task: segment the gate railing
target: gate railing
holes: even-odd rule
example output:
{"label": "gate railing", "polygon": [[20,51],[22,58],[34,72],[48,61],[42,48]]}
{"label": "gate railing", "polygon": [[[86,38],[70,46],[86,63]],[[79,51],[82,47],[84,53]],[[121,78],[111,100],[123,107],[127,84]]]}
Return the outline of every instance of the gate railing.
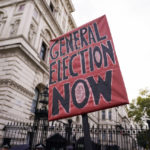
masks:
{"label": "gate railing", "polygon": [[[120,150],[143,150],[149,146],[147,141],[144,144],[144,140],[148,134],[148,139],[150,134],[150,133],[148,129],[137,129],[129,128],[125,127],[124,129],[121,125],[99,125],[99,127],[94,127],[94,126],[90,128],[90,132],[92,143],[96,145],[98,149],[105,150],[113,149]],[[36,127],[31,123],[17,123],[13,122],[15,123],[8,123],[4,128],[4,139],[11,139],[10,144],[11,146],[16,145],[28,144],[29,145],[35,145],[42,142],[41,141],[42,135],[40,134],[43,130],[43,126]],[[68,141],[69,141],[69,144],[73,144],[76,148],[77,149],[82,149],[78,147],[84,147],[84,144],[82,138],[84,137],[83,133],[83,129],[81,125],[76,125],[72,124],[71,126],[68,126],[68,124],[58,123],[53,124],[49,123],[46,130],[47,134],[47,139],[59,133],[62,137]],[[43,144],[47,145],[46,140],[42,140]],[[33,135],[37,135],[35,136],[33,138]],[[146,143],[148,145],[143,145]],[[143,139],[143,144],[142,142]]]}

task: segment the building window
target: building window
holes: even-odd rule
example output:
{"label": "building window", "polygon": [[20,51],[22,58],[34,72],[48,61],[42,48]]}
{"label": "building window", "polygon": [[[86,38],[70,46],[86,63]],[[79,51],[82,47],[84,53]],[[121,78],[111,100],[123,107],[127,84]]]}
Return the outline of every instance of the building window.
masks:
{"label": "building window", "polygon": [[45,60],[46,54],[47,46],[43,41],[42,44],[40,54],[40,58],[43,60]]}
{"label": "building window", "polygon": [[107,138],[105,129],[102,133],[102,139],[104,142]]}
{"label": "building window", "polygon": [[38,17],[38,10],[35,8],[34,11],[33,16],[37,21]]}
{"label": "building window", "polygon": [[0,12],[0,36],[2,34],[4,26],[5,26],[6,20],[4,20],[3,16],[4,18],[4,13],[2,12]]}
{"label": "building window", "polygon": [[12,21],[10,34],[12,36],[15,36],[17,33],[20,23],[20,19],[15,20],[13,23]]}
{"label": "building window", "polygon": [[109,130],[109,141],[112,141],[113,139],[112,132],[113,131]]}
{"label": "building window", "polygon": [[25,7],[25,4],[21,4],[20,6],[19,4],[18,11],[23,11]]}
{"label": "building window", "polygon": [[105,114],[105,110],[103,110],[102,113],[102,120],[105,120],[106,119]]}
{"label": "building window", "polygon": [[4,13],[2,12],[0,12],[0,21],[3,19],[4,15]]}
{"label": "building window", "polygon": [[52,3],[50,1],[50,9],[53,13],[54,11],[54,7]]}
{"label": "building window", "polygon": [[31,110],[32,114],[33,112],[34,114],[36,109],[39,96],[39,92],[38,88],[35,88],[35,95],[32,102]]}
{"label": "building window", "polygon": [[63,17],[62,26],[65,32],[66,24],[66,19],[67,18]]}
{"label": "building window", "polygon": [[79,123],[80,123],[80,117],[78,115],[76,118],[76,122]]}
{"label": "building window", "polygon": [[108,115],[109,120],[112,120],[112,111],[110,109]]}

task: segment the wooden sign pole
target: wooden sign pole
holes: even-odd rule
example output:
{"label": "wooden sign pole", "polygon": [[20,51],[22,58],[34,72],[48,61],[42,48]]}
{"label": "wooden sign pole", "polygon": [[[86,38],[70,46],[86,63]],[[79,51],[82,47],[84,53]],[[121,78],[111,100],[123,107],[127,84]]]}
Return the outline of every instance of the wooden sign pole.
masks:
{"label": "wooden sign pole", "polygon": [[82,117],[82,121],[84,133],[84,140],[85,150],[92,150],[92,145],[90,135],[89,126],[87,113],[85,114],[83,114]]}

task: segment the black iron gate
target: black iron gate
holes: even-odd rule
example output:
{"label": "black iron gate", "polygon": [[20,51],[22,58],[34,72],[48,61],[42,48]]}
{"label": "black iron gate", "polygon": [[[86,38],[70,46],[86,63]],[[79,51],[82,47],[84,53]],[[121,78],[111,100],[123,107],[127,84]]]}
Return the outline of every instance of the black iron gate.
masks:
{"label": "black iron gate", "polygon": [[[53,123],[48,123],[48,125],[44,127],[43,126],[43,125],[37,127],[32,124],[26,123],[10,123],[4,127],[4,139],[10,141],[10,145],[12,146],[17,145],[29,145],[33,148],[32,149],[36,146],[34,145],[41,143],[45,145],[47,150],[57,149],[66,150],[68,146],[68,148],[76,150],[84,150],[84,140],[83,129],[81,125],[76,125],[61,123],[56,123],[56,121],[53,125]],[[148,150],[150,147],[150,133],[148,129],[137,129],[129,128],[125,127],[124,129],[121,125],[99,125],[99,127],[94,127],[90,128],[90,133],[92,141],[93,150],[143,150],[147,148]],[[47,133],[45,139],[43,139],[43,127]],[[32,136],[35,135],[37,136]]]}

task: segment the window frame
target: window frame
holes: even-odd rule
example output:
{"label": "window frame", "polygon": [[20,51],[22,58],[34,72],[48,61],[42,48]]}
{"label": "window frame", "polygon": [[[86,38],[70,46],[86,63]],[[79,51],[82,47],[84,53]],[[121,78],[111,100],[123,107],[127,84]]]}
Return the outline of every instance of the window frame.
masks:
{"label": "window frame", "polygon": [[51,2],[50,1],[49,7],[51,12],[53,13],[55,8],[54,7],[53,3]]}
{"label": "window frame", "polygon": [[112,112],[113,111],[109,110],[108,115],[108,119],[111,120],[112,120]]}
{"label": "window frame", "polygon": [[17,11],[20,12],[24,11],[25,7],[25,3],[21,3],[23,4],[19,4]]}
{"label": "window frame", "polygon": [[[35,93],[34,97],[32,101],[31,110],[32,113],[36,113],[35,112],[37,108],[39,98],[40,94],[40,90],[36,87],[34,91],[35,91]],[[36,93],[37,90],[37,95]]]}
{"label": "window frame", "polygon": [[106,120],[106,111],[104,110],[102,110],[102,120]]}
{"label": "window frame", "polygon": [[[46,42],[42,41],[41,47],[40,50],[40,54],[39,54],[41,59],[44,61],[46,61],[46,57],[47,51],[48,46],[47,46]],[[44,51],[42,50],[43,44],[45,46]],[[44,53],[44,54],[43,55],[43,53]]]}

